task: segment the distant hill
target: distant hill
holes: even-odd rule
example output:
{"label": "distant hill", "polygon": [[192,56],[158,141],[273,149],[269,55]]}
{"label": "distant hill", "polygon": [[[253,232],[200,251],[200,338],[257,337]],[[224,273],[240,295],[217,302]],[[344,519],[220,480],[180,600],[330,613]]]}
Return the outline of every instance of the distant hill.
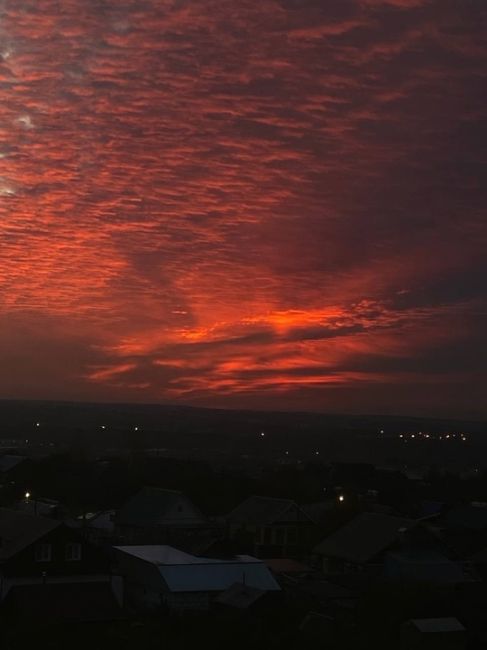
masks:
{"label": "distant hill", "polygon": [[482,443],[487,441],[481,434],[487,431],[486,423],[402,416],[361,415],[226,410],[150,404],[106,404],[0,400],[0,438],[29,440],[33,444],[52,442],[65,446],[89,445],[102,449],[110,447],[139,448],[155,447],[191,452],[201,456],[224,453],[246,454],[264,456],[288,452],[293,456],[309,457],[318,450],[320,457],[347,457],[368,460],[384,455],[388,458],[404,455],[405,450],[397,451],[399,433],[423,430],[438,433],[450,431],[466,431]]}

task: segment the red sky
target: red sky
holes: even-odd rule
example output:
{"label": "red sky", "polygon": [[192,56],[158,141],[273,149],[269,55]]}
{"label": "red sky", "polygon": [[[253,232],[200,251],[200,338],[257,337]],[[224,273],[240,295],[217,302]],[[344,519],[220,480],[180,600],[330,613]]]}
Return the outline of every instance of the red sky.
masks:
{"label": "red sky", "polygon": [[210,406],[469,416],[486,416],[486,291],[485,137],[486,3],[481,0],[73,0],[0,0],[0,397],[185,403]]}

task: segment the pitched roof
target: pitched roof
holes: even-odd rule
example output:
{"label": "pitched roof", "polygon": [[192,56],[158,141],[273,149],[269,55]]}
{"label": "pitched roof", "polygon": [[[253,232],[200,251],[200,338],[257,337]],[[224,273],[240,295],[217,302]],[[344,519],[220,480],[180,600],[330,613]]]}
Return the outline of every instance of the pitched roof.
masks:
{"label": "pitched roof", "polygon": [[244,501],[228,514],[227,518],[230,523],[249,523],[259,525],[267,525],[278,522],[290,508],[296,508],[301,520],[310,521],[310,519],[296,503],[290,499],[286,499],[258,496],[251,496]]}
{"label": "pitched roof", "polygon": [[8,559],[62,524],[58,521],[4,508],[0,508],[0,561]]}
{"label": "pitched roof", "polygon": [[124,546],[116,546],[113,548],[148,562],[158,565],[174,565],[191,564],[198,561],[197,557],[168,545],[128,545]]}
{"label": "pitched roof", "polygon": [[172,592],[199,592],[222,591],[226,589],[236,582],[245,581],[247,585],[268,591],[279,591],[280,587],[265,564],[261,560],[245,555],[240,555],[227,560],[194,556],[166,545],[154,546],[123,546],[113,547],[118,551],[131,555],[143,560],[155,566],[166,587]]}
{"label": "pitched roof", "polygon": [[180,491],[149,487],[145,487],[126,502],[117,513],[116,518],[116,523],[123,525],[144,526],[153,526],[160,525],[162,519],[179,503],[181,499],[185,499],[198,514],[201,518],[201,522],[205,521],[204,515],[200,513],[194,504]]}
{"label": "pitched roof", "polygon": [[361,513],[346,525],[328,537],[314,548],[314,552],[320,555],[337,558],[359,564],[368,562],[397,540],[402,529],[409,529],[415,524],[413,520],[374,513]]}

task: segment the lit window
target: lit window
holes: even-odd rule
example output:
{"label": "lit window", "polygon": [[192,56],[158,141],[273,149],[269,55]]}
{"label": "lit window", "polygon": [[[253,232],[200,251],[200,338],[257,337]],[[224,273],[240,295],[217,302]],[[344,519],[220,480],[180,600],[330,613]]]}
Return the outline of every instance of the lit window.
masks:
{"label": "lit window", "polygon": [[81,560],[81,543],[68,543],[65,548],[65,559],[68,561],[77,561]]}
{"label": "lit window", "polygon": [[37,546],[35,550],[35,558],[36,562],[50,562],[52,554],[52,544],[45,543]]}

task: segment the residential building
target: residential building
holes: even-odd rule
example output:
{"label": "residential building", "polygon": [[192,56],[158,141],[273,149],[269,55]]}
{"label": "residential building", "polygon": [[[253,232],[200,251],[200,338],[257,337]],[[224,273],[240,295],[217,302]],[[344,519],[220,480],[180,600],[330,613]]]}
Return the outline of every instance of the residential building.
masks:
{"label": "residential building", "polygon": [[115,534],[119,542],[126,544],[170,543],[181,544],[215,527],[191,500],[179,491],[145,487],[122,506],[115,515]]}
{"label": "residential building", "polygon": [[109,584],[116,595],[121,599],[121,581],[112,576],[110,571],[109,560],[99,549],[90,544],[76,531],[59,521],[4,508],[0,508],[0,603],[5,600],[11,590],[17,588],[18,598],[20,588],[31,587],[61,585],[79,585],[88,583]]}
{"label": "residential building", "polygon": [[273,558],[282,557],[299,558],[305,556],[308,550],[314,525],[313,520],[293,500],[258,496],[251,496],[243,502],[227,515],[228,531],[231,539],[240,538],[247,541],[252,545],[253,553],[259,557],[269,557]]}

